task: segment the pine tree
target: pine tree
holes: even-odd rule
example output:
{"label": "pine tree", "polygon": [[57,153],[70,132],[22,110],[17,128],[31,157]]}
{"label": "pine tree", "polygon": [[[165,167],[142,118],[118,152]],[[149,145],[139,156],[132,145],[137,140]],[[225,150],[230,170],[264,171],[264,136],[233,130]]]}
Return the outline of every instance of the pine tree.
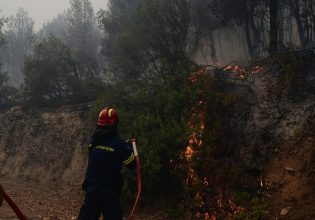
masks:
{"label": "pine tree", "polygon": [[92,6],[91,2],[88,0],[71,0],[70,2],[71,6],[67,14],[67,40],[66,45],[72,49],[75,59],[79,66],[80,77],[85,78],[97,77],[100,72],[98,49],[100,42],[100,33],[97,27],[96,18]]}
{"label": "pine tree", "polygon": [[17,14],[9,18],[8,25],[8,29],[5,34],[5,38],[6,44],[4,50],[3,48],[2,57],[4,68],[7,70],[10,77],[10,83],[16,86],[18,86],[22,83],[23,79],[22,69],[21,68],[23,63],[24,57],[30,54],[32,50],[33,36],[33,28],[34,24],[33,19],[29,17],[28,12],[23,9],[24,8],[19,8]]}

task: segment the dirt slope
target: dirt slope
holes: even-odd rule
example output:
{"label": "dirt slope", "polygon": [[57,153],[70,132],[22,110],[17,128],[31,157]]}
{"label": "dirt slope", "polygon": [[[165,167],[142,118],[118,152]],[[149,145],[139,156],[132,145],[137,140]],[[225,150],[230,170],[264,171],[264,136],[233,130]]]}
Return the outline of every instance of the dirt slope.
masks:
{"label": "dirt slope", "polygon": [[[302,220],[315,219],[315,141],[311,138],[306,139],[308,140],[298,143],[291,143],[283,145],[278,148],[276,148],[271,159],[266,166],[263,173],[264,197],[269,206],[270,216],[269,214],[270,219]],[[285,213],[285,209],[289,211],[286,215]],[[281,216],[281,211],[283,212]]]}
{"label": "dirt slope", "polygon": [[85,117],[87,109],[85,106],[70,106],[56,109],[25,110],[20,107],[15,107],[5,112],[0,113],[0,175],[17,179],[32,179],[41,182],[55,181],[60,181],[71,184],[82,181],[87,159],[87,144],[89,137],[88,135],[89,131],[87,127]]}

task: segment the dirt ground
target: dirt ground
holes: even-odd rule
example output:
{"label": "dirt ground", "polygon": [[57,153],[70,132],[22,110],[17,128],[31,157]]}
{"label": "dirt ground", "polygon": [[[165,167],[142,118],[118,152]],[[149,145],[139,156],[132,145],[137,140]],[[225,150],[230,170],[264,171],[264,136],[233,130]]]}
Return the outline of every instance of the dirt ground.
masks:
{"label": "dirt ground", "polygon": [[311,137],[307,140],[299,143],[293,143],[282,146],[276,149],[273,156],[265,168],[263,177],[263,184],[265,189],[264,196],[269,208],[270,215],[270,219],[274,220],[278,219],[295,220],[315,220],[315,142]]}
{"label": "dirt ground", "polygon": [[[57,185],[48,185],[39,184],[33,181],[17,181],[5,178],[0,178],[0,181],[6,191],[26,216],[28,220],[72,220],[76,219],[83,200],[84,195],[79,186],[71,187],[68,186],[63,188]],[[166,219],[164,214],[157,211],[142,213],[135,215],[135,220],[159,220]],[[0,209],[0,220],[13,220],[17,219],[15,215],[5,201],[3,205]],[[78,190],[73,190],[75,188]]]}
{"label": "dirt ground", "polygon": [[[83,197],[82,193],[60,188],[55,186],[45,185],[40,185],[35,182],[29,182],[24,181],[22,182],[6,179],[1,179],[1,182],[5,190],[16,203],[29,220],[43,219],[47,220],[58,219],[76,219],[76,214],[79,208]],[[12,212],[4,201],[4,207],[0,207],[0,219],[12,219]]]}
{"label": "dirt ground", "polygon": [[17,220],[16,216],[15,215],[8,205],[6,205],[8,204],[4,202],[3,206],[0,209],[0,220]]}

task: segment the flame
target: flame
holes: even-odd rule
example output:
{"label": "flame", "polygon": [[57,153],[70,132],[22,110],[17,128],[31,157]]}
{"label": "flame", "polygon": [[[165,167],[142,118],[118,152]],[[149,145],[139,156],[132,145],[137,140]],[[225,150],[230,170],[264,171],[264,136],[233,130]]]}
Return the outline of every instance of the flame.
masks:
{"label": "flame", "polygon": [[[191,109],[191,113],[188,119],[187,126],[191,132],[188,136],[188,140],[184,150],[180,153],[180,158],[183,162],[183,164],[187,165],[186,176],[184,180],[184,184],[189,187],[199,187],[198,190],[194,196],[194,200],[196,203],[196,207],[199,207],[199,210],[196,210],[195,217],[198,218],[202,218],[206,220],[217,220],[217,212],[223,213],[227,216],[231,216],[243,212],[243,208],[238,206],[234,203],[232,198],[229,194],[225,192],[226,190],[215,184],[221,182],[220,177],[215,176],[208,178],[197,173],[194,169],[194,160],[198,160],[197,154],[203,146],[205,131],[205,118],[207,106],[207,102],[199,99]],[[249,74],[253,74],[257,73],[261,70],[258,66],[249,71],[239,66],[234,66],[228,65],[222,70],[225,72],[232,72],[238,79],[243,80],[247,78]],[[188,78],[192,83],[196,83],[200,80],[204,80],[203,77],[209,72],[203,67]],[[214,211],[207,210],[209,206],[209,201],[214,207]],[[213,191],[213,194],[211,194],[209,199],[209,191]]]}
{"label": "flame", "polygon": [[231,210],[232,210],[232,214],[235,215],[239,214],[243,212],[244,212],[244,208],[238,206],[230,199],[228,200]]}
{"label": "flame", "polygon": [[213,213],[211,216],[211,220],[216,220],[216,213]]}
{"label": "flame", "polygon": [[204,218],[206,219],[204,220],[209,220],[210,218],[210,216],[208,212],[206,212]]}
{"label": "flame", "polygon": [[219,193],[217,201],[217,206],[220,208],[224,207],[223,206],[223,198],[221,189],[219,189]]}
{"label": "flame", "polygon": [[271,180],[266,179],[265,180],[261,174],[259,181],[260,191],[262,193],[269,191],[267,190],[272,190],[274,187],[274,185]]}
{"label": "flame", "polygon": [[193,151],[191,146],[187,146],[185,154],[187,160],[191,160],[191,159],[193,155],[194,151]]}
{"label": "flame", "polygon": [[251,74],[256,74],[262,71],[264,69],[262,67],[258,66],[257,66],[253,68],[251,72]]}
{"label": "flame", "polygon": [[246,80],[250,74],[251,75],[257,74],[263,70],[263,68],[259,66],[258,66],[247,68],[242,67],[238,65],[232,66],[230,64],[223,68],[223,71],[228,73],[232,73],[230,77],[232,78],[236,78],[240,80]]}
{"label": "flame", "polygon": [[231,65],[227,65],[223,70],[224,71],[228,71],[232,69],[232,66]]}
{"label": "flame", "polygon": [[189,79],[192,83],[196,83],[199,79],[201,77],[207,74],[207,72],[205,68],[202,68],[200,69],[196,72],[194,74],[193,73],[191,77],[189,77]]}

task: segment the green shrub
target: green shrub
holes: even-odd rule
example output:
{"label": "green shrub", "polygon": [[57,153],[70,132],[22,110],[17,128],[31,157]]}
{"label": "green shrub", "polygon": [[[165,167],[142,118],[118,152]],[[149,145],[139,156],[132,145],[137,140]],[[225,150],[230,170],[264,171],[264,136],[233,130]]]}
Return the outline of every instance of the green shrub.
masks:
{"label": "green shrub", "polygon": [[[242,203],[246,203],[246,207],[246,208],[245,212],[234,217],[236,218],[233,219],[238,220],[259,220],[263,219],[267,207],[266,203],[262,200],[256,197],[250,198],[248,195],[242,198]],[[250,199],[246,202],[245,197],[247,199]],[[245,195],[244,193],[243,196]]]}

